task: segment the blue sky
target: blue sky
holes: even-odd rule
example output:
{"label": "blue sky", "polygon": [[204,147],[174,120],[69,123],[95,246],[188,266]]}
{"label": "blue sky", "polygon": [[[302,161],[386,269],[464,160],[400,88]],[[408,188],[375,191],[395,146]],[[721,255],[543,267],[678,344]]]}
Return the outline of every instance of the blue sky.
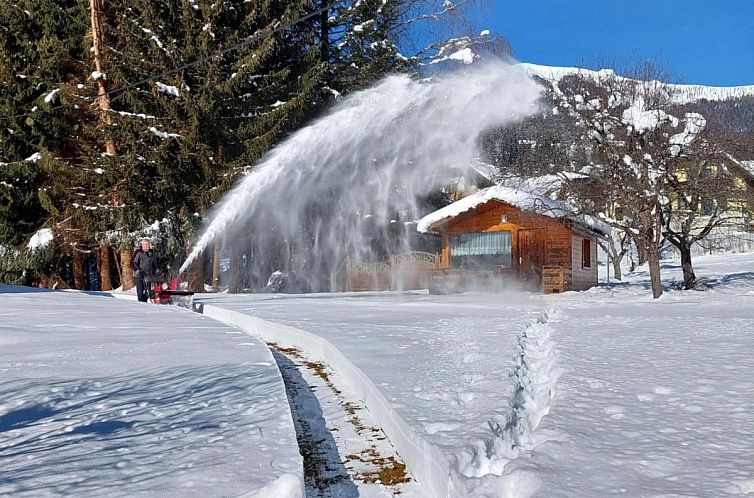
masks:
{"label": "blue sky", "polygon": [[598,61],[657,59],[663,62],[676,82],[724,86],[737,85],[754,85],[754,0],[490,0],[491,5],[482,15],[480,25],[506,37],[512,45],[514,55],[519,61],[561,66],[586,65],[592,67]]}

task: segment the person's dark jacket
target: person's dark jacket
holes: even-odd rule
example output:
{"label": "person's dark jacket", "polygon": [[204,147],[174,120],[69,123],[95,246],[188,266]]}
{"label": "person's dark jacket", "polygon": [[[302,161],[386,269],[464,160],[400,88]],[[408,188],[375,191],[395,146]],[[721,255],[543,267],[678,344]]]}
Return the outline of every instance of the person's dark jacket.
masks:
{"label": "person's dark jacket", "polygon": [[153,276],[157,274],[158,270],[156,254],[151,249],[145,253],[142,249],[138,249],[133,256],[130,264],[131,268],[141,276]]}

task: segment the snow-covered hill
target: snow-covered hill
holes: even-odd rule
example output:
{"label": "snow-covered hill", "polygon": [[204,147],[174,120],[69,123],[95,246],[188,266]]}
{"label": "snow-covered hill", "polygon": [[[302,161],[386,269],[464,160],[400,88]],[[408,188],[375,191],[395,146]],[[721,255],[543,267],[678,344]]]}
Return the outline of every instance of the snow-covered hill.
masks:
{"label": "snow-covered hill", "polygon": [[[698,85],[672,84],[657,82],[656,83],[668,89],[673,101],[678,104],[692,103],[704,100],[713,101],[720,101],[745,97],[754,96],[754,85],[742,86],[722,87]],[[521,65],[530,75],[539,77],[551,82],[557,82],[567,76],[576,75],[592,78],[596,80],[604,80],[610,78],[621,78],[611,69],[602,69],[598,71],[574,67],[560,67],[540,65],[528,63],[521,63]]]}

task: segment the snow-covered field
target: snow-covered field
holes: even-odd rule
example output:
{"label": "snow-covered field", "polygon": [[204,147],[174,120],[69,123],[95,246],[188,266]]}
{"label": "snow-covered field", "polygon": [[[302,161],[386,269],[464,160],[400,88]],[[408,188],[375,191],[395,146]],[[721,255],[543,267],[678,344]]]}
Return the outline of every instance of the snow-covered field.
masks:
{"label": "snow-covered field", "polygon": [[303,467],[280,373],[269,350],[260,341],[185,309],[132,302],[78,293],[52,292],[19,287],[0,287],[0,496],[233,496],[298,497],[303,493]]}
{"label": "snow-covered field", "polygon": [[[447,462],[451,497],[555,496],[736,496],[754,492],[754,253],[696,257],[697,276],[707,279],[707,292],[673,290],[681,275],[677,263],[663,262],[667,293],[652,301],[647,274],[639,271],[620,283],[583,292],[549,296],[522,293],[431,296],[423,292],[316,295],[202,295],[196,300],[309,331],[331,342],[376,385],[393,412],[417,436],[432,445]],[[224,496],[245,494],[285,498],[301,493],[303,465],[276,360],[286,372],[297,419],[318,422],[303,428],[326,442],[316,457],[325,459],[318,477],[337,484],[327,492],[308,479],[308,495],[359,496],[433,496],[408,467],[408,485],[375,486],[370,452],[395,461],[418,461],[394,454],[379,429],[399,427],[354,397],[352,372],[316,363],[323,350],[271,353],[258,339],[184,310],[78,294],[5,287],[0,292],[0,495],[29,496],[68,494],[79,496]]]}
{"label": "snow-covered field", "polygon": [[550,296],[524,294],[433,296],[422,293],[389,293],[291,296],[275,295],[214,295],[200,298],[206,302],[307,330],[328,339],[373,380],[415,432],[441,449],[450,461],[454,493],[469,496],[600,496],[612,495],[717,496],[754,492],[754,321],[754,254],[697,257],[697,275],[708,278],[711,289],[705,292],[671,290],[680,273],[677,264],[666,262],[663,270],[670,291],[658,301],[651,300],[647,275],[638,271],[628,282],[585,292]]}

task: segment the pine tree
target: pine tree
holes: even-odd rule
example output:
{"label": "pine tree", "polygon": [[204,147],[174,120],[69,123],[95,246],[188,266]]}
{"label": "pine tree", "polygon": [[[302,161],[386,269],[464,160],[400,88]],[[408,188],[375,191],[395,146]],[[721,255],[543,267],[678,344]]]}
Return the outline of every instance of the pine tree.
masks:
{"label": "pine tree", "polygon": [[[71,139],[74,126],[61,112],[60,105],[65,99],[66,82],[80,67],[81,39],[81,19],[84,12],[78,2],[43,0],[37,1],[19,0],[0,3],[0,80],[4,82],[0,90],[0,213],[0,244],[8,246],[22,246],[36,230],[45,225],[58,229],[55,223],[63,213],[63,197],[69,195],[64,186],[65,180],[70,174],[62,157],[72,154]],[[35,262],[47,264],[46,259],[28,258],[23,264],[34,272]]]}

